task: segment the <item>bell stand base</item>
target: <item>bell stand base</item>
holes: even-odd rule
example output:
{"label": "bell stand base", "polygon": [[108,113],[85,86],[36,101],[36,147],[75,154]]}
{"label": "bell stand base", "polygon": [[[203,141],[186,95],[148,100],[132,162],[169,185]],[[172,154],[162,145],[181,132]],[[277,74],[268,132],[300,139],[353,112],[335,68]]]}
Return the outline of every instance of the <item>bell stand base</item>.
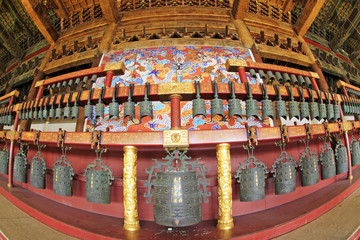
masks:
{"label": "bell stand base", "polygon": [[[229,230],[221,230],[216,228],[217,219],[203,221],[197,225],[183,228],[173,228],[170,230],[151,221],[140,221],[141,229],[138,231],[128,231],[122,230],[123,219],[92,213],[67,206],[48,199],[21,187],[15,182],[14,188],[7,188],[7,179],[4,175],[0,174],[0,193],[19,208],[38,220],[55,229],[69,235],[84,239],[148,239],[155,236],[160,239],[165,239],[169,240],[176,239],[181,234],[185,240],[196,238],[191,234],[210,234],[215,239],[222,238],[251,239],[269,239],[286,233],[300,227],[305,224],[312,221],[328,211],[337,205],[354,191],[360,187],[360,167],[353,167],[353,179],[350,183],[346,178],[346,175],[329,185],[313,193],[289,203],[267,210],[241,216],[234,217],[234,228]],[[241,226],[247,226],[251,224],[251,228]],[[94,221],[98,223],[94,226]],[[188,234],[183,234],[185,230]],[[259,219],[265,219],[260,222]]]}

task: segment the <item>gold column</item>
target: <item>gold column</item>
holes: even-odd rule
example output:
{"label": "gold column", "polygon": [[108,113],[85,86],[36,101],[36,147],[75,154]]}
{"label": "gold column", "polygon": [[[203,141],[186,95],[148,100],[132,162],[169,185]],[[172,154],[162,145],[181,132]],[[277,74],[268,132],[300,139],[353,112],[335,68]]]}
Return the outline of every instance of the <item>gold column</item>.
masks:
{"label": "gold column", "polygon": [[216,146],[218,166],[218,190],[219,212],[219,217],[218,221],[217,228],[223,230],[231,229],[234,227],[232,213],[232,195],[231,176],[230,153],[230,144],[226,143],[221,143]]}
{"label": "gold column", "polygon": [[137,147],[133,146],[124,146],[124,159],[123,182],[124,207],[124,230],[135,231],[140,230],[140,226],[138,218],[137,199],[137,189],[136,185],[137,177],[136,172],[137,174]]}

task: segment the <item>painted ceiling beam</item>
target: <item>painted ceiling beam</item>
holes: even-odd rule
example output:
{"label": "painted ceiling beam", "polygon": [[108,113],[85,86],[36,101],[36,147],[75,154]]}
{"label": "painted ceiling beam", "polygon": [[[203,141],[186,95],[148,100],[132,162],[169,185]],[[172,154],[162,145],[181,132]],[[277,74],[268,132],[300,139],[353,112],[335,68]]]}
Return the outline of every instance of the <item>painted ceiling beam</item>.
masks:
{"label": "painted ceiling beam", "polygon": [[38,0],[21,0],[21,2],[31,18],[37,27],[49,44],[54,44],[59,36],[56,31],[49,19],[48,17],[47,10],[42,4],[40,4]]}
{"label": "painted ceiling beam", "polygon": [[116,4],[116,0],[101,0],[100,3],[100,5],[103,15],[108,23],[115,23],[119,18],[119,11],[117,8]]}
{"label": "painted ceiling beam", "polygon": [[3,47],[15,58],[20,60],[23,56],[24,54],[22,50],[18,44],[13,37],[13,35],[8,33],[3,27],[4,26],[0,25],[0,42]]}
{"label": "painted ceiling beam", "polygon": [[304,36],[313,22],[320,11],[325,1],[326,0],[307,0],[304,8],[295,25],[294,24],[294,29],[297,34],[302,37]]}

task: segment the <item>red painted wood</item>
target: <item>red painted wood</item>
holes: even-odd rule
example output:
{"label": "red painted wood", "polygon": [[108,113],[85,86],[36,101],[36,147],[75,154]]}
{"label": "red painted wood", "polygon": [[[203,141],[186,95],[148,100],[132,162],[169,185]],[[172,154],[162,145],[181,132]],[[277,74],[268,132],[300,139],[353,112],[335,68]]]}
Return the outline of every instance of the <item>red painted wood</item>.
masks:
{"label": "red painted wood", "polygon": [[174,129],[180,129],[181,127],[181,110],[180,103],[181,101],[180,96],[178,97],[174,95],[172,95],[171,98],[171,116],[170,114],[171,120],[171,128]]}
{"label": "red painted wood", "polygon": [[241,67],[239,67],[238,70],[239,76],[242,84],[243,83],[248,82],[245,70],[245,68]]}
{"label": "red painted wood", "polygon": [[37,96],[36,94],[36,99],[37,99],[41,98],[43,93],[44,87],[42,86],[41,85],[38,89]]}
{"label": "red painted wood", "polygon": [[[318,86],[315,78],[311,78],[311,81],[313,85],[315,90],[319,90],[319,87]],[[317,97],[317,94],[314,94],[314,97]]]}
{"label": "red painted wood", "polygon": [[14,101],[14,96],[11,96],[8,106],[12,106]]}
{"label": "red painted wood", "polygon": [[112,79],[114,75],[115,74],[111,71],[108,71],[106,74],[106,79],[105,77],[104,85],[106,88],[110,88],[111,87]]}

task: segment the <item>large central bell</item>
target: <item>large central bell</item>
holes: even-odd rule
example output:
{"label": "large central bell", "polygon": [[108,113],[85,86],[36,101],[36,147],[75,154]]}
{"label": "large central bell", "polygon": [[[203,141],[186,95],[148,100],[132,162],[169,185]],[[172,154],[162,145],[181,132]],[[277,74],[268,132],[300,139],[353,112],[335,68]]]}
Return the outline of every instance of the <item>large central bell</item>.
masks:
{"label": "large central bell", "polygon": [[288,154],[285,150],[285,143],[279,143],[278,145],[280,146],[281,152],[279,156],[275,160],[272,166],[273,167],[271,172],[274,174],[275,180],[275,193],[276,195],[285,194],[295,191],[296,187],[296,162],[294,158]]}
{"label": "large central bell", "polygon": [[27,160],[26,153],[24,150],[25,143],[21,141],[19,150],[15,157],[14,162],[14,180],[19,182],[26,183],[27,181]]}
{"label": "large central bell", "polygon": [[302,180],[302,186],[310,186],[315,184],[319,182],[319,174],[318,161],[318,157],[316,153],[309,147],[309,143],[308,140],[304,140],[305,144],[306,147],[304,151],[301,155],[299,160],[299,164],[301,172]]}
{"label": "large central bell", "polygon": [[359,164],[360,162],[360,155],[359,142],[355,139],[354,135],[352,135],[352,139],[350,147],[351,151],[351,154],[352,166],[355,166]]}
{"label": "large central bell", "polygon": [[30,172],[30,185],[36,188],[43,189],[45,189],[45,178],[46,164],[44,159],[41,153],[41,148],[46,146],[44,145],[38,145],[38,150],[35,156],[32,158]]}
{"label": "large central bell", "polygon": [[272,100],[269,99],[268,95],[267,86],[263,84],[260,84],[260,85],[262,89],[263,96],[262,103],[262,117],[263,119],[267,117],[273,118],[274,117],[273,106]]}
{"label": "large central bell", "polygon": [[7,175],[8,173],[9,156],[9,153],[7,147],[7,142],[6,140],[4,148],[0,152],[0,173]]}
{"label": "large central bell", "polygon": [[266,166],[263,162],[258,161],[253,155],[254,146],[243,146],[248,152],[248,157],[245,163],[239,166],[236,171],[237,173],[235,177],[238,179],[237,182],[240,183],[240,201],[248,202],[253,201],[257,201],[263,199],[265,196],[265,183],[266,175],[268,172]]}
{"label": "large central bell", "polygon": [[90,202],[102,204],[110,204],[110,187],[112,183],[111,180],[114,180],[111,169],[107,166],[103,164],[105,163],[101,160],[101,155],[104,150],[96,149],[97,158],[86,167],[84,175],[86,180],[86,200]]}
{"label": "large central bell", "polygon": [[324,142],[324,145],[321,150],[320,155],[321,171],[322,180],[327,179],[334,177],[336,174],[336,170],[334,154],[333,150],[327,142],[327,137],[323,138]]}
{"label": "large central bell", "polygon": [[348,163],[347,150],[343,143],[342,142],[339,135],[337,135],[337,141],[335,149],[336,170],[336,172],[337,175],[344,173],[348,171]]}
{"label": "large central bell", "polygon": [[[148,181],[144,184],[149,190],[143,195],[147,198],[147,203],[150,204],[153,197],[154,201],[153,207],[155,223],[171,227],[183,227],[196,224],[201,221],[202,213],[202,205],[201,200],[208,202],[207,198],[211,195],[206,191],[209,184],[204,174],[208,172],[207,168],[204,169],[203,164],[198,164],[198,159],[190,162],[191,158],[185,155],[186,151],[182,152],[176,150],[172,152],[167,151],[168,155],[160,161],[155,160],[156,165],[145,171],[149,174]],[[154,191],[151,192],[152,186],[154,186]],[[187,166],[191,166],[190,170]],[[200,172],[196,171],[197,168]]]}
{"label": "large central bell", "polygon": [[62,154],[60,157],[54,164],[53,173],[54,171],[53,180],[53,189],[54,193],[59,195],[69,197],[67,196],[72,196],[72,182],[74,174],[72,165],[70,161],[66,158],[66,151],[70,149],[67,147],[63,147],[62,150]]}

